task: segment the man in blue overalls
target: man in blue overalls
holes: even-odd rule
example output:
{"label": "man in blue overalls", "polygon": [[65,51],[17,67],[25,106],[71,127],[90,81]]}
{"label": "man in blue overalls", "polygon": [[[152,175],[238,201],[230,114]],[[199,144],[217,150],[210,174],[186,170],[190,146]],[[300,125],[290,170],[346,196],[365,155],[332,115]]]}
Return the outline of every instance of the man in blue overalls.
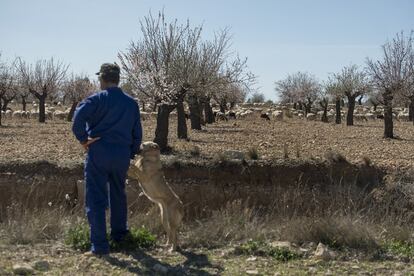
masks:
{"label": "man in blue overalls", "polygon": [[76,137],[87,152],[84,171],[86,187],[85,198],[86,213],[90,226],[90,236],[92,245],[91,252],[97,255],[105,255],[109,253],[109,244],[107,239],[105,215],[106,209],[109,205],[111,212],[111,239],[118,243],[128,234],[127,219],[127,206],[125,188],[125,183],[130,161],[138,151],[142,140],[142,130],[138,103],[134,99],[123,92],[118,86],[120,78],[120,67],[115,64],[106,63],[101,66],[100,72],[97,73],[102,91],[96,93],[81,102],[75,112],[72,130]]}

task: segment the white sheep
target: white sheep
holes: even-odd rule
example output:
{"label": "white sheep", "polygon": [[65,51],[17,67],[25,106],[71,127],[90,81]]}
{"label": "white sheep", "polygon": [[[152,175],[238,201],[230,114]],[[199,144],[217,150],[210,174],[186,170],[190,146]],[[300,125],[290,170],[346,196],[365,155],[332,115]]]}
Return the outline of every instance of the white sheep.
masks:
{"label": "white sheep", "polygon": [[68,114],[68,113],[61,111],[58,110],[54,112],[53,115],[53,120],[58,119],[65,120],[67,118]]}
{"label": "white sheep", "polygon": [[8,118],[10,118],[8,119],[12,118],[12,113],[14,113],[10,110],[6,110],[5,112],[5,116],[3,117]]}
{"label": "white sheep", "polygon": [[316,114],[312,113],[308,113],[306,116],[306,119],[309,121],[314,121],[316,118]]}
{"label": "white sheep", "polygon": [[22,117],[22,111],[20,110],[16,110],[18,111],[14,111],[12,114],[12,118],[17,119],[21,119]]}
{"label": "white sheep", "polygon": [[399,112],[397,116],[397,117],[399,121],[408,122],[409,120],[409,113],[401,112]]}
{"label": "white sheep", "polygon": [[275,111],[273,112],[272,113],[272,117],[277,121],[283,121],[284,117],[283,111]]}

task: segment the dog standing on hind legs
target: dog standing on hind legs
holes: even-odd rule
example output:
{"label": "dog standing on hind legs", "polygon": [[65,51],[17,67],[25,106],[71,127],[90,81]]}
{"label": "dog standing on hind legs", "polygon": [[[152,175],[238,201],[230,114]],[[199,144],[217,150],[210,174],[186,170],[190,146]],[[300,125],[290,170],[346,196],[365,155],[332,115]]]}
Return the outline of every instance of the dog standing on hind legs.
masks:
{"label": "dog standing on hind legs", "polygon": [[171,245],[170,250],[176,250],[178,246],[177,232],[184,215],[184,211],[183,204],[179,198],[174,192],[168,184],[165,179],[162,169],[159,146],[155,143],[151,142],[144,142],[141,146],[141,152],[136,158],[130,166],[128,173],[128,177],[138,180],[139,184],[143,191],[143,192],[150,200],[159,205],[161,213],[161,218],[162,224],[167,234],[167,245]]}

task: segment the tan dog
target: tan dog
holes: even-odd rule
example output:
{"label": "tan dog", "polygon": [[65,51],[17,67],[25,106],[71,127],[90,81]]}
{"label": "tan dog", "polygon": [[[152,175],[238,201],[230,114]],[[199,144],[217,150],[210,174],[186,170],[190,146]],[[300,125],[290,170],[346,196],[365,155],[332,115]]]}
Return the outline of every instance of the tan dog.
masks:
{"label": "tan dog", "polygon": [[171,245],[171,250],[177,250],[177,232],[182,220],[184,213],[183,203],[167,183],[164,176],[160,159],[160,150],[158,144],[151,142],[144,142],[141,146],[141,153],[136,158],[131,165],[128,172],[128,177],[138,180],[143,192],[150,200],[159,205],[161,212],[162,225],[167,233],[168,240],[166,244]]}

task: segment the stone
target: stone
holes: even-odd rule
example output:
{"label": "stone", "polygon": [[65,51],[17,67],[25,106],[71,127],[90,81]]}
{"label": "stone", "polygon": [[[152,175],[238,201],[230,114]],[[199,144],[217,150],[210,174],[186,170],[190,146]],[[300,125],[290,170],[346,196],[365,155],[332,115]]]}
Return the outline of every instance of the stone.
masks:
{"label": "stone", "polygon": [[42,271],[46,271],[50,269],[50,266],[48,262],[46,261],[37,261],[33,263],[33,267],[37,270]]}
{"label": "stone", "polygon": [[160,264],[155,264],[153,267],[153,269],[154,271],[159,273],[162,274],[167,274],[169,269],[166,267]]}
{"label": "stone", "polygon": [[258,275],[259,274],[258,270],[246,270],[246,274],[249,275]]}
{"label": "stone", "polygon": [[245,261],[249,262],[253,262],[257,260],[257,257],[250,257]]}
{"label": "stone", "polygon": [[223,152],[223,155],[229,159],[241,160],[245,159],[245,154],[243,152],[239,151],[232,150],[228,150]]}
{"label": "stone", "polygon": [[335,252],[331,251],[328,247],[321,243],[319,243],[314,253],[314,257],[317,259],[319,259],[327,261],[334,259],[336,256]]}
{"label": "stone", "polygon": [[287,241],[275,241],[269,244],[273,247],[281,248],[285,248],[292,249],[293,247],[292,243]]}
{"label": "stone", "polygon": [[13,265],[12,269],[13,269],[14,274],[19,275],[33,275],[34,273],[34,269],[28,264],[23,263],[21,264],[17,264]]}

